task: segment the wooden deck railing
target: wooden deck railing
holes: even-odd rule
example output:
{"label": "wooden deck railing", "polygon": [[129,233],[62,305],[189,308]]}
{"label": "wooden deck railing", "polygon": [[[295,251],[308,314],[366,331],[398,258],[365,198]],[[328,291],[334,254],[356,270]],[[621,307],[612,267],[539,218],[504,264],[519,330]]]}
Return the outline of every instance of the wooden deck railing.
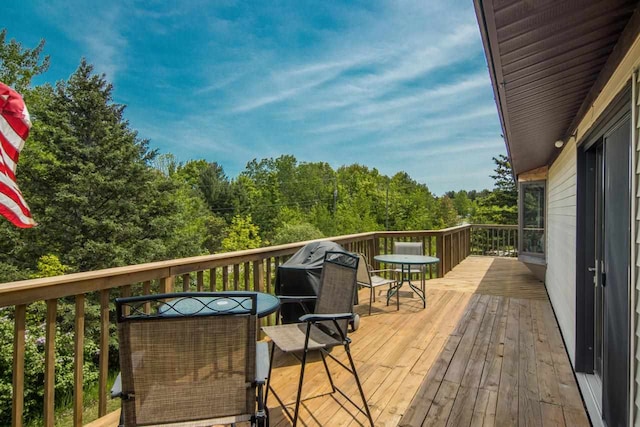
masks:
{"label": "wooden deck railing", "polygon": [[[55,405],[55,356],[56,318],[58,314],[58,299],[75,301],[74,370],[73,423],[77,427],[83,424],[83,374],[85,329],[94,328],[99,329],[98,382],[99,386],[98,417],[104,417],[107,412],[107,389],[110,328],[114,318],[112,310],[114,297],[119,296],[193,290],[254,290],[272,293],[277,267],[309,241],[227,253],[186,258],[37,279],[0,284],[0,309],[10,306],[14,323],[12,426],[23,426],[24,399],[26,319],[30,304],[46,301],[45,341],[44,345],[43,420],[45,426],[53,426]],[[472,226],[465,225],[436,231],[373,232],[326,238],[343,246],[346,250],[364,253],[371,261],[375,255],[392,252],[393,241],[419,241],[423,243],[425,254],[439,257],[441,261],[431,272],[432,277],[443,276],[472,252]],[[98,323],[90,325],[85,322],[86,300],[94,301],[100,307]],[[270,323],[274,319],[262,319]]]}
{"label": "wooden deck railing", "polygon": [[516,257],[518,248],[518,225],[489,225],[475,224],[471,226],[471,235],[470,242],[471,246],[470,253],[474,255],[483,255],[509,257]]}

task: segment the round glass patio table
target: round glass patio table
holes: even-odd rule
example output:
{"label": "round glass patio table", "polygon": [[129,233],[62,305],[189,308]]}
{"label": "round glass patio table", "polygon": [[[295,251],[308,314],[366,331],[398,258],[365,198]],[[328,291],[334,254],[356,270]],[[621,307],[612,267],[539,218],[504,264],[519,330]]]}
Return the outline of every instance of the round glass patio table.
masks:
{"label": "round glass patio table", "polygon": [[168,317],[172,315],[208,314],[213,312],[222,313],[244,313],[251,308],[251,299],[245,295],[252,294],[256,295],[257,306],[256,311],[258,317],[265,317],[277,311],[280,305],[279,299],[272,295],[260,292],[250,291],[225,291],[219,296],[214,292],[203,295],[178,297],[167,302],[158,309],[159,314]]}
{"label": "round glass patio table", "polygon": [[384,255],[378,255],[374,257],[375,260],[382,263],[390,264],[401,265],[401,276],[400,280],[396,286],[392,286],[387,292],[387,306],[391,297],[399,292],[404,283],[407,283],[412,290],[419,296],[423,303],[423,308],[426,308],[426,301],[425,290],[418,287],[413,284],[410,279],[412,266],[425,266],[438,263],[440,259],[436,257],[418,255],[398,254],[388,254]]}

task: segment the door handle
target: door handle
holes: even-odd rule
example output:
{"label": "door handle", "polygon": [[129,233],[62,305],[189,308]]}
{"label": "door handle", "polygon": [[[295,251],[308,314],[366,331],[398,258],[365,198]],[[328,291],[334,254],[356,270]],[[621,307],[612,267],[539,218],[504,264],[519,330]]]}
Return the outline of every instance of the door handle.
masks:
{"label": "door handle", "polygon": [[596,259],[596,263],[593,267],[589,267],[586,269],[590,272],[594,273],[593,277],[593,281],[594,287],[596,287],[597,289],[599,276],[600,276],[600,281],[602,285],[602,276],[599,263]]}

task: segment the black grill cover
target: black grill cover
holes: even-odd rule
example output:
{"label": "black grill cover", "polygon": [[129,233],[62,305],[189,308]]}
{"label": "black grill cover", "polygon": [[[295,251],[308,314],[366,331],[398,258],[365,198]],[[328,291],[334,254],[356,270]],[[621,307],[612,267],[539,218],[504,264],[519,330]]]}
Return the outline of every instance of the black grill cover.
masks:
{"label": "black grill cover", "polygon": [[[303,247],[288,260],[278,268],[276,275],[275,290],[276,295],[293,296],[314,296],[318,294],[320,284],[321,274],[325,253],[329,251],[345,251],[339,244],[329,241],[322,241],[309,243]],[[299,304],[292,303],[281,305],[282,323],[291,323],[298,322],[299,317],[306,313]],[[315,303],[305,303],[310,313],[314,311]]]}

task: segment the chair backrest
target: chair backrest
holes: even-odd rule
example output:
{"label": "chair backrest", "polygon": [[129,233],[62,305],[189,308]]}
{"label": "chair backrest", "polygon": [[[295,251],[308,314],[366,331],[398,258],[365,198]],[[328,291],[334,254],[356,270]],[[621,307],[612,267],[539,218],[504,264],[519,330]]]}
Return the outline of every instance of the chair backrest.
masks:
{"label": "chair backrest", "polygon": [[[356,282],[359,260],[358,256],[344,252],[326,252],[321,277],[321,284],[316,303],[315,314],[341,313],[353,313],[354,300],[356,289]],[[322,322],[324,328],[330,332],[336,334],[340,334],[332,321]],[[338,325],[341,330],[343,336],[346,337],[348,328],[348,320],[338,321]]]}
{"label": "chair backrest", "polygon": [[[255,413],[256,392],[255,388],[256,320],[256,294],[232,294],[216,293],[181,293],[116,299],[118,322],[119,346],[123,396],[123,409],[126,425],[170,424],[248,415]],[[225,298],[225,312],[217,311],[211,302]],[[238,305],[230,308],[229,301]],[[202,302],[201,297],[206,297],[208,302]]]}
{"label": "chair backrest", "polygon": [[367,260],[363,254],[358,254],[359,262],[358,260],[357,277],[357,283],[362,284],[369,286],[371,285],[371,275],[368,264]]}
{"label": "chair backrest", "polygon": [[412,255],[424,255],[423,244],[420,242],[394,242],[393,247],[393,254]]}

